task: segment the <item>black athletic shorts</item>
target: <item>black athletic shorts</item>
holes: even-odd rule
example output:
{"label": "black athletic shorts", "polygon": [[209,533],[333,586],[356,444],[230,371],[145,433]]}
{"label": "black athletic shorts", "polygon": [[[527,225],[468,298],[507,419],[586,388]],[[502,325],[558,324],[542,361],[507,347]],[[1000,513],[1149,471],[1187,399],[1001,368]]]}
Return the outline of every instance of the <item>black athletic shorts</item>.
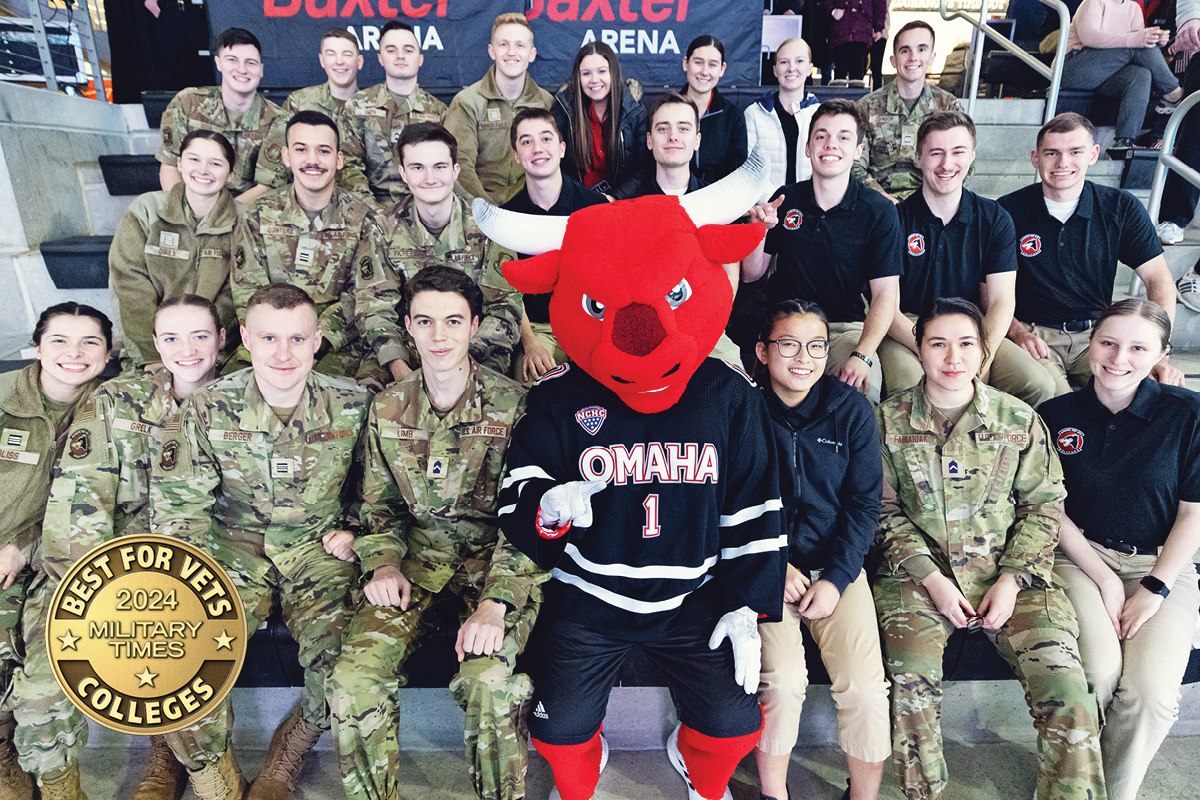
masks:
{"label": "black athletic shorts", "polygon": [[713,618],[675,619],[656,640],[631,642],[564,618],[547,615],[535,625],[536,656],[531,671],[534,684],[533,710],[529,717],[529,730],[534,739],[557,746],[585,743],[595,735],[603,721],[610,692],[617,681],[625,655],[638,648],[663,672],[679,712],[680,721],[697,732],[720,739],[751,735],[762,727],[762,715],[756,694],[748,694],[736,683],[732,647],[727,638],[717,650],[710,650],[707,643],[718,620]]}

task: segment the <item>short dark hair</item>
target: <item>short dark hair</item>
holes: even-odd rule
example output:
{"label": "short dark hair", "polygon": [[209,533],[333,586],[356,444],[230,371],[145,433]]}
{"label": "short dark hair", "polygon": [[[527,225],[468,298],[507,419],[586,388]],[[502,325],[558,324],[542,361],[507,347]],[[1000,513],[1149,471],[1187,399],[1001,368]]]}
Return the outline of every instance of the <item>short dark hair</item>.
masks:
{"label": "short dark hair", "polygon": [[696,103],[686,96],[677,92],[670,91],[659,95],[650,105],[648,109],[648,117],[651,128],[653,128],[654,118],[658,111],[665,106],[670,105],[685,105],[691,108],[695,116],[697,127],[698,130],[700,114]]}
{"label": "short dark hair", "polygon": [[1091,329],[1090,339],[1093,339],[1104,321],[1113,317],[1134,316],[1140,317],[1150,322],[1157,327],[1160,335],[1160,342],[1164,352],[1169,352],[1170,348],[1171,327],[1171,321],[1165,310],[1156,302],[1142,298],[1129,298],[1112,303],[1098,315],[1095,325]]}
{"label": "short dark hair", "polygon": [[396,151],[402,167],[404,163],[403,148],[426,142],[442,142],[449,148],[451,162],[457,163],[457,154],[458,148],[456,139],[442,124],[431,122],[420,122],[407,125],[402,129],[396,145]]}
{"label": "short dark hair", "polygon": [[204,129],[198,129],[187,134],[182,141],[180,147],[180,155],[188,149],[191,143],[197,140],[210,140],[220,146],[227,160],[231,171],[234,166],[236,156],[234,147],[221,132]]}
{"label": "short dark hair", "polygon": [[520,123],[530,120],[541,120],[547,122],[554,131],[561,141],[562,135],[552,112],[546,108],[536,107],[521,108],[514,116],[510,128],[510,140],[511,146],[515,151],[517,144],[517,133]]}
{"label": "short dark hair", "polygon": [[899,39],[902,34],[915,30],[925,30],[930,34],[931,40],[931,45],[936,44],[936,35],[934,29],[928,22],[921,20],[915,20],[907,23],[898,30],[894,36],[892,45],[893,53],[897,51]]}
{"label": "short dark hair", "polygon": [[862,109],[853,101],[841,98],[835,98],[820,104],[810,120],[806,141],[810,141],[817,122],[820,118],[841,115],[850,115],[855,121],[857,132],[857,140],[859,144],[864,142],[868,121]]}
{"label": "short dark hair", "polygon": [[[387,33],[397,30],[407,31],[413,34],[416,39],[416,34],[413,28],[410,24],[393,19],[388,22],[381,28],[379,36],[380,43]],[[418,48],[420,48],[420,42],[418,38]]]}
{"label": "short dark hair", "polygon": [[329,29],[322,34],[321,38],[321,42],[330,38],[335,38],[345,40],[354,44],[356,51],[360,51],[360,46],[356,36],[346,29],[334,27]]}
{"label": "short dark hair", "polygon": [[957,127],[963,127],[967,129],[970,135],[973,146],[977,144],[976,126],[969,115],[958,109],[933,111],[923,119],[918,129],[916,143],[916,152],[920,153],[926,137],[933,132],[950,130]]}
{"label": "short dark hair", "polygon": [[932,301],[919,316],[914,329],[914,335],[919,348],[923,340],[928,324],[939,317],[961,315],[970,319],[976,329],[982,353],[982,363],[986,363],[990,355],[990,351],[985,332],[984,315],[977,305],[967,300],[955,297],[956,298],[938,298]]}
{"label": "short dark hair", "polygon": [[722,63],[725,63],[725,49],[723,44],[719,39],[714,36],[708,35],[701,35],[692,40],[686,49],[685,58],[690,58],[696,50],[701,47],[710,46],[718,50],[720,54]]}
{"label": "short dark hair", "polygon": [[1040,149],[1046,134],[1055,133],[1068,133],[1081,128],[1086,129],[1094,144],[1096,139],[1096,127],[1089,119],[1075,112],[1065,112],[1057,115],[1047,122],[1039,129],[1036,140],[1036,147]]}
{"label": "short dark hair", "polygon": [[268,305],[272,308],[282,310],[308,306],[316,313],[315,303],[309,294],[303,289],[295,285],[282,283],[272,283],[261,287],[252,294],[247,302],[246,309],[246,315],[254,307],[260,305]]}
{"label": "short dark hair", "polygon": [[111,320],[102,312],[91,306],[72,301],[67,301],[52,306],[44,310],[37,321],[33,333],[33,342],[35,346],[40,344],[50,321],[55,317],[64,316],[87,317],[96,321],[100,328],[106,342],[106,348],[111,350],[113,342],[113,326]]}
{"label": "short dark hair", "polygon": [[482,318],[483,295],[480,288],[471,277],[461,270],[441,265],[434,265],[422,269],[406,282],[404,288],[405,316],[409,316],[412,300],[418,293],[432,291],[437,292],[456,293],[463,297],[469,307],[472,318]]}
{"label": "short dark hair", "polygon": [[184,294],[167,298],[160,302],[155,317],[155,328],[157,324],[157,315],[165,309],[177,307],[192,307],[199,308],[207,312],[210,316],[214,325],[214,329],[219,333],[223,328],[220,321],[218,311],[214,303],[206,298],[193,294]]}
{"label": "short dark hair", "polygon": [[239,45],[253,45],[258,51],[261,59],[262,49],[259,39],[252,33],[244,28],[232,27],[223,31],[217,36],[212,52],[217,55],[222,49]]}
{"label": "short dark hair", "polygon": [[288,122],[285,129],[285,145],[289,142],[290,130],[296,125],[302,124],[312,126],[323,126],[331,128],[335,135],[335,146],[340,148],[340,134],[336,122],[327,115],[319,111],[311,110],[303,110],[295,113]]}

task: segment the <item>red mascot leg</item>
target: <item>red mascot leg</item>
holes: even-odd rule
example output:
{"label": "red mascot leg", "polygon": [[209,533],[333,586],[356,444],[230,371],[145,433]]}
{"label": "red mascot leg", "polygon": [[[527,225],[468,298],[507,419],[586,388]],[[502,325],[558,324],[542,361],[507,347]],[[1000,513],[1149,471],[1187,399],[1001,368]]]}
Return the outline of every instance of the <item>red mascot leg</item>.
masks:
{"label": "red mascot leg", "polygon": [[690,781],[700,795],[707,800],[719,800],[723,797],[729,782],[740,761],[753,750],[761,735],[761,728],[753,733],[738,737],[726,738],[715,738],[700,733],[685,725],[681,725],[677,741],[678,748],[684,760]]}
{"label": "red mascot leg", "polygon": [[555,785],[559,791],[562,800],[590,800],[594,795],[600,774],[603,747],[599,730],[592,738],[582,744],[572,745],[552,745],[531,738],[534,748],[551,764]]}

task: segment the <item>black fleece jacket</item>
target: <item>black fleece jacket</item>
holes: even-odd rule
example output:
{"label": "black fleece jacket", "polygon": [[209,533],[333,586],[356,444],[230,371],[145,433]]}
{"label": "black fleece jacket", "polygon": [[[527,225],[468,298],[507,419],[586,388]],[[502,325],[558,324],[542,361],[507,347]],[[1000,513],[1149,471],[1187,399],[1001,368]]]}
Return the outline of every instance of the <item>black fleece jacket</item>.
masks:
{"label": "black fleece jacket", "polygon": [[[705,185],[713,183],[733,172],[745,162],[748,156],[748,133],[743,109],[725,99],[718,90],[714,88],[710,103],[700,120],[699,128],[701,135],[700,146],[692,161],[692,171],[699,176]],[[679,91],[686,93],[686,86]]]}
{"label": "black fleece jacket", "polygon": [[[617,154],[606,154],[610,188],[606,193],[617,199],[624,199],[635,196],[634,191],[647,167],[653,163],[650,152],[647,147],[648,117],[645,109],[633,95],[627,83],[622,100],[622,113],[618,131],[619,145]],[[567,152],[560,166],[564,173],[582,181],[584,175],[577,156],[573,151],[572,93],[568,87],[563,87],[555,96],[551,109],[563,139],[567,144]]]}

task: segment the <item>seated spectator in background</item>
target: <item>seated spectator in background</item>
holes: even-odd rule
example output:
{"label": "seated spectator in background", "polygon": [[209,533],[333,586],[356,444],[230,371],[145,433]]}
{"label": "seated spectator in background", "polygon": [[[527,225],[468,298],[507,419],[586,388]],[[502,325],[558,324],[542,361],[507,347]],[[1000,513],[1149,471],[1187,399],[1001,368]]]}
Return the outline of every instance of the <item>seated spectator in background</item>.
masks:
{"label": "seated spectator in background", "polygon": [[695,38],[689,45],[683,62],[688,84],[681,92],[695,103],[700,112],[701,145],[693,160],[693,170],[705,184],[711,183],[731,173],[745,161],[748,153],[745,117],[739,108],[725,100],[716,87],[726,68],[724,45],[716,37],[706,35]]}
{"label": "seated spectator in background", "polygon": [[1054,396],[1054,382],[1027,352],[1006,338],[1012,318],[1017,274],[1016,237],[1011,216],[997,202],[964,189],[962,184],[975,158],[976,136],[974,122],[963,111],[937,111],[925,118],[918,131],[916,164],[923,170],[923,187],[897,206],[904,240],[904,270],[900,280],[900,304],[887,336],[878,349],[887,397],[915,386],[923,375],[913,328],[918,315],[940,297],[964,298],[986,309],[985,333],[991,360],[984,364],[982,376],[991,376],[991,384],[1035,406]]}
{"label": "seated spectator in background", "polygon": [[452,101],[445,115],[444,125],[458,142],[459,186],[468,194],[498,205],[510,199],[523,186],[524,176],[520,164],[514,159],[509,136],[514,114],[525,108],[548,108],[553,99],[551,94],[537,85],[527,71],[536,54],[532,32],[524,14],[506,13],[497,17],[493,24],[488,53],[494,63],[482,79],[459,92]]}
{"label": "seated spectator in background", "polygon": [[778,92],[764,94],[745,109],[748,149],[761,146],[770,163],[770,184],[764,201],[780,186],[806,180],[811,177],[811,167],[805,148],[809,122],[820,103],[819,97],[805,89],[812,70],[811,51],[805,40],[793,38],[781,43],[774,56],[773,70],[779,84]]}
{"label": "seated spectator in background", "polygon": [[332,28],[324,33],[320,43],[319,62],[327,77],[327,81],[315,86],[299,89],[291,93],[282,106],[283,113],[276,119],[262,148],[259,163],[262,168],[272,170],[275,174],[274,187],[291,181],[291,173],[282,163],[282,150],[286,148],[285,128],[292,115],[300,111],[320,111],[336,121],[346,103],[358,90],[357,76],[364,63],[356,37],[344,28]]}
{"label": "seated spectator in background", "polygon": [[180,182],[179,148],[187,135],[194,130],[205,129],[219,131],[233,145],[236,156],[227,179],[228,188],[238,201],[247,203],[264,193],[274,182],[274,171],[266,168],[259,176],[257,169],[261,147],[274,121],[281,113],[278,106],[257,93],[264,72],[259,40],[250,32],[240,28],[229,28],[218,36],[214,46],[216,68],[222,77],[220,86],[186,88],[174,96],[163,113],[161,124],[161,145],[155,155],[160,165],[160,182],[163,190],[168,191]]}
{"label": "seated spectator in background", "polygon": [[887,20],[888,0],[813,0],[830,18],[830,44],[834,61],[834,78],[862,81],[865,75],[867,52],[872,44],[883,35]]}
{"label": "seated spectator in background", "polygon": [[423,59],[419,43],[410,25],[393,19],[383,25],[379,39],[379,61],[385,71],[385,82],[358,92],[346,103],[339,121],[345,163],[341,183],[349,190],[364,196],[369,202],[385,206],[396,202],[409,193],[408,186],[400,176],[395,149],[400,133],[406,125],[417,122],[440,123],[446,111],[446,105],[418,85],[418,72]]}
{"label": "seated spectator in background", "polygon": [[[1200,190],[1171,170],[1166,179],[1159,216],[1158,232],[1164,245],[1177,244],[1183,240],[1183,230],[1194,221]],[[1195,57],[1200,50],[1200,0],[1182,0],[1178,3],[1176,39],[1172,46],[1176,54],[1190,56],[1183,83],[1185,97],[1200,90],[1200,58]],[[1175,155],[1195,169],[1200,169],[1200,111],[1194,107],[1181,122],[1175,144]],[[1192,310],[1200,311],[1200,284],[1194,268],[1179,281],[1179,299]]]}
{"label": "seated spectator in background", "polygon": [[917,130],[923,118],[933,111],[953,109],[958,101],[953,95],[926,81],[926,75],[935,58],[933,28],[925,21],[913,21],[903,26],[894,36],[891,63],[896,70],[895,81],[857,101],[867,121],[866,144],[863,154],[854,165],[853,176],[898,203],[920,188],[923,173],[914,163]]}
{"label": "seated spectator in background", "polygon": [[[501,272],[501,264],[515,255],[493,243],[479,230],[469,206],[454,191],[459,171],[456,140],[443,126],[433,123],[418,123],[405,128],[397,144],[401,173],[411,193],[378,217],[383,230],[383,261],[395,268],[403,285],[425,267],[439,265],[456,268],[468,274],[483,292],[483,310],[478,334],[471,340],[470,353],[477,362],[505,375],[509,369],[513,348],[519,340],[522,313],[521,294],[512,289]],[[394,367],[401,377],[420,367],[421,359],[410,335],[404,330],[399,344],[400,360]]]}
{"label": "seated spectator in background", "polygon": [[811,632],[831,677],[831,690],[838,709],[839,744],[846,755],[851,780],[843,798],[876,798],[890,751],[889,689],[884,673],[875,609],[864,561],[877,527],[882,477],[877,429],[870,402],[831,375],[824,375],[823,363],[828,354],[828,322],[816,304],[788,299],[771,307],[756,346],[759,384],[766,400],[780,457],[784,531],[789,543],[782,621],[758,625],[763,647],[759,697],[764,713],[764,730],[755,752],[763,797],[788,798],[787,774],[808,683],[801,627]]}
{"label": "seated spectator in background", "polygon": [[[1175,307],[1174,285],[1153,225],[1146,210],[1131,193],[1086,181],[1086,172],[1099,156],[1093,123],[1076,113],[1063,113],[1041,127],[1031,159],[1042,180],[999,199],[999,203],[1013,217],[1018,243],[1018,266],[1015,312],[1007,336],[1038,360],[1055,381],[1055,396],[1065,394],[1090,380],[1088,353],[1092,327],[1100,314],[1111,303],[1118,261],[1132,267],[1145,285],[1147,297],[1162,306],[1173,320]],[[1183,374],[1163,356],[1150,373],[1158,381],[1182,386]]]}
{"label": "seated spectator in background", "polygon": [[1109,800],[1135,800],[1150,762],[1179,715],[1180,685],[1187,667],[1200,604],[1194,555],[1200,545],[1200,395],[1190,390],[1160,385],[1148,377],[1149,371],[1169,349],[1170,322],[1164,310],[1151,302],[1137,298],[1119,301],[1100,314],[1089,350],[1092,381],[1079,392],[1054,399],[1038,408],[1060,453],[1067,494],[1054,573],[1072,603],[1080,626],[1079,646],[1087,681],[1095,687],[1104,720],[1100,741]]}
{"label": "seated spectator in background", "polygon": [[[336,123],[320,112],[303,111],[293,115],[286,128],[287,146],[282,161],[293,172],[293,183],[270,191],[244,211],[236,232],[232,288],[239,319],[245,327],[248,300],[261,288],[272,283],[286,283],[304,290],[315,304],[322,340],[316,354],[318,372],[351,378],[376,391],[400,376],[401,339],[398,314],[399,288],[396,277],[380,255],[381,232],[369,207],[347,191],[334,185],[337,172],[343,162]],[[240,353],[243,363],[250,359],[244,349]]]}
{"label": "seated spectator in background", "polygon": [[[502,207],[506,210],[533,215],[568,216],[578,209],[607,202],[603,195],[562,172],[561,164],[566,148],[551,112],[545,109],[527,108],[516,113],[511,130],[512,156],[525,170],[525,186]],[[550,293],[536,295],[524,294],[520,342],[510,370],[512,377],[528,383],[567,359],[550,327],[549,312]]]}
{"label": "seated spectator in background", "polygon": [[152,371],[162,366],[154,338],[155,311],[163,299],[189,294],[199,295],[215,304],[226,343],[221,359],[223,364],[237,346],[237,320],[230,285],[230,268],[237,211],[226,181],[235,159],[234,149],[221,133],[197,129],[183,138],[176,168],[182,179],[169,191],[150,192],[136,198],[118,224],[108,256],[112,307],[122,326],[125,349],[122,360],[127,371],[144,367]]}
{"label": "seated spectator in background", "polygon": [[[775,300],[792,299],[806,300],[822,307],[829,319],[830,352],[823,369],[878,402],[882,380],[876,352],[896,314],[902,265],[899,219],[894,206],[851,176],[851,167],[863,150],[865,119],[858,105],[842,98],[823,103],[812,117],[806,147],[814,174],[810,180],[781,187],[770,203],[757,205],[751,212],[751,219],[768,225],[767,235],[756,251],[742,261],[742,279],[749,283],[765,275],[772,255],[778,255],[778,263],[768,285],[768,295]],[[864,301],[864,291],[870,295],[869,304]]]}
{"label": "seated spectator in background", "polygon": [[567,83],[555,96],[552,108],[558,128],[567,144],[564,172],[616,200],[635,196],[636,187],[650,163],[649,153],[641,147],[648,129],[648,115],[640,103],[641,86],[634,80],[625,81],[616,55],[610,47],[602,42],[592,42],[582,46],[575,58]]}
{"label": "seated spectator in background", "polygon": [[1142,14],[1142,6],[1134,0],[1083,0],[1072,19],[1066,55],[1062,66],[1062,88],[1094,91],[1120,101],[1113,148],[1118,149],[1132,148],[1136,137],[1140,134],[1152,91],[1169,103],[1177,103],[1183,96],[1182,87],[1166,63],[1160,48],[1170,41],[1170,32],[1157,27],[1146,27]]}

